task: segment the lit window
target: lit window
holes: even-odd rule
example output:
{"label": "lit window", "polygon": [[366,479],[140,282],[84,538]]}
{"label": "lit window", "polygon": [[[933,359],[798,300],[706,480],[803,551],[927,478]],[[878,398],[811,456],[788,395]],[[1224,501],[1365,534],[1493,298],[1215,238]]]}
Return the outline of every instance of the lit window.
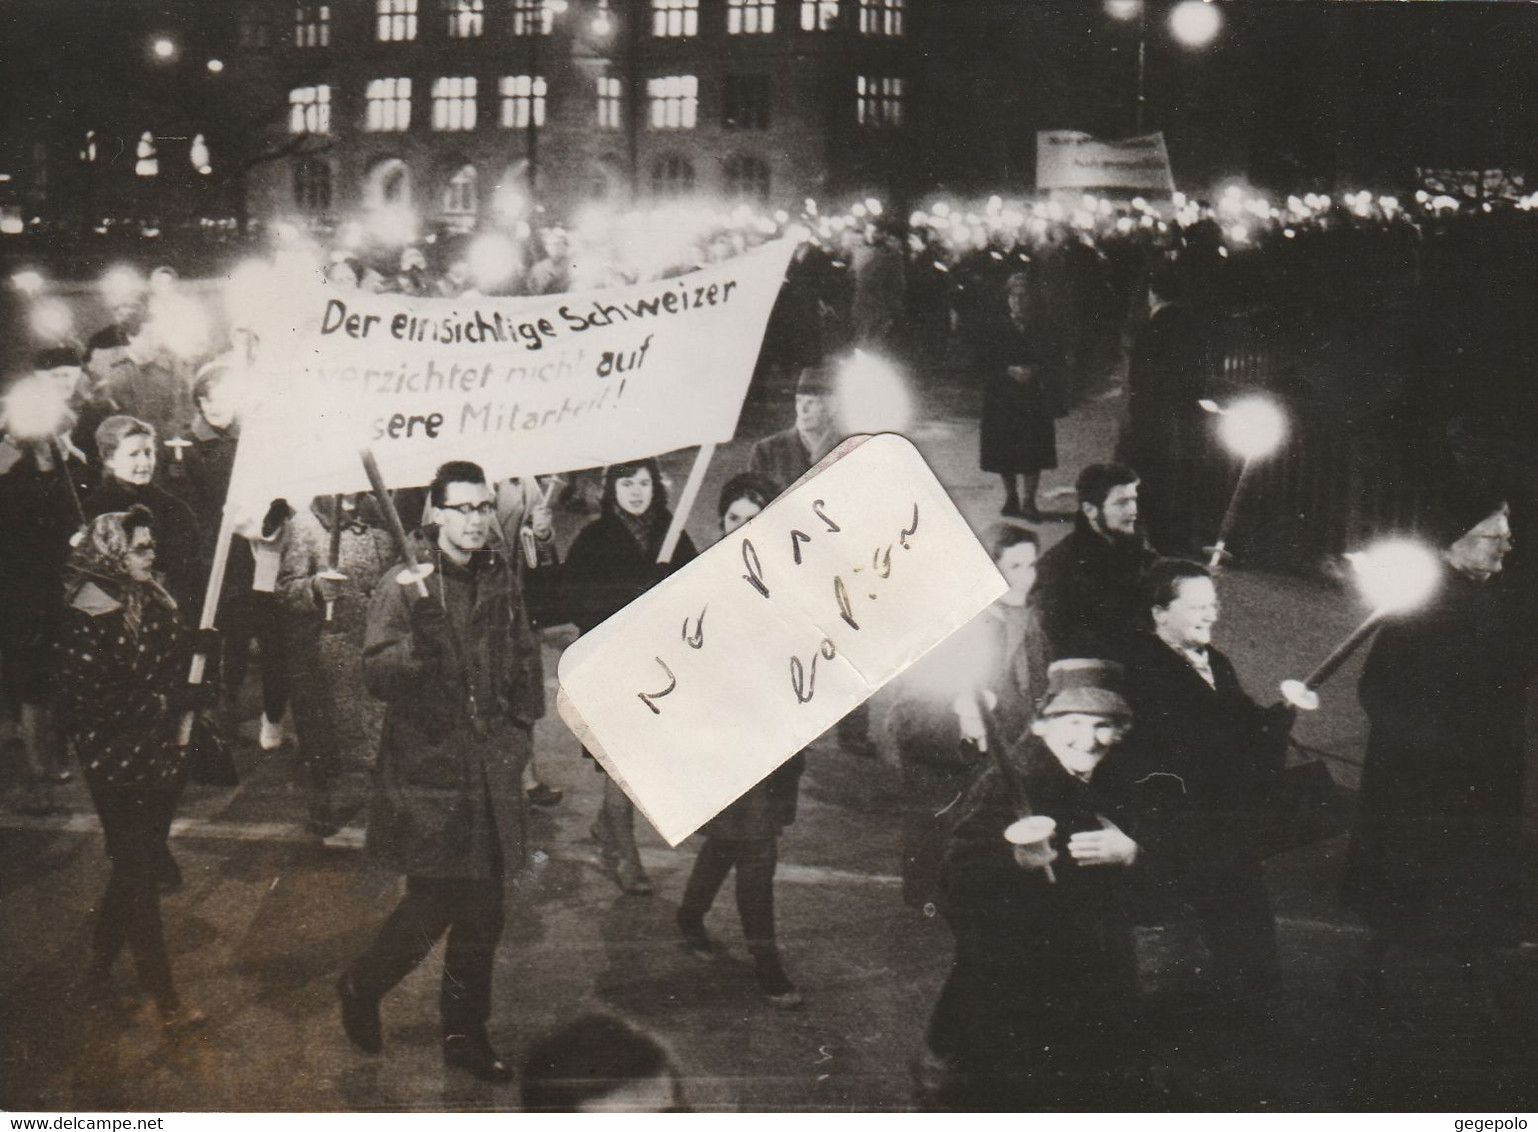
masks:
{"label": "lit window", "polygon": [[860,0],[860,32],[866,35],[899,36],[903,35],[903,0]]}
{"label": "lit window", "polygon": [[727,19],[727,34],[771,34],[774,30],[776,0],[729,0]]}
{"label": "lit window", "polygon": [[550,0],[515,0],[513,14],[513,32],[514,36],[550,35],[553,29],[554,11],[550,5]]}
{"label": "lit window", "polygon": [[366,109],[365,130],[372,132],[397,132],[408,130],[411,117],[412,79],[403,77],[399,78],[383,78],[370,81],[366,89]]}
{"label": "lit window", "polygon": [[333,188],[332,171],[329,164],[320,159],[310,158],[299,161],[294,168],[294,203],[303,211],[314,213],[325,213],[331,209]]}
{"label": "lit window", "polygon": [[376,35],[379,42],[402,42],[416,40],[418,0],[377,0],[376,9],[377,16]]}
{"label": "lit window", "polygon": [[193,137],[189,149],[189,161],[193,168],[201,175],[207,175],[212,172],[210,152],[204,134],[198,133]]}
{"label": "lit window", "polygon": [[654,129],[691,129],[695,127],[698,107],[698,78],[692,75],[660,77],[649,79],[647,84],[650,107],[650,120]]}
{"label": "lit window", "polygon": [[474,38],[482,35],[484,28],[484,0],[444,0],[444,7],[447,17],[447,33],[450,38]]}
{"label": "lit window", "polygon": [[757,157],[741,155],[728,159],[725,168],[728,195],[735,198],[750,199],[761,203],[768,201],[770,194],[770,171],[767,163]]}
{"label": "lit window", "polygon": [[324,47],[329,46],[330,6],[326,4],[311,4],[301,3],[295,7],[294,46],[303,48]]}
{"label": "lit window", "polygon": [[518,75],[503,77],[500,82],[501,104],[501,125],[506,128],[525,128],[532,122],[537,127],[545,125],[547,87],[545,78],[539,76]]}
{"label": "lit window", "polygon": [[677,155],[667,155],[658,159],[652,168],[652,189],[655,196],[678,196],[693,192],[695,177],[693,165],[684,157]]}
{"label": "lit window", "polygon": [[835,26],[839,13],[839,0],[801,0],[801,28],[805,31],[828,31]]}
{"label": "lit window", "polygon": [[653,35],[657,37],[692,37],[697,35],[699,0],[652,0],[653,18]]}
{"label": "lit window", "polygon": [[294,88],[290,93],[290,109],[289,132],[293,134],[330,134],[330,88],[327,84]]}
{"label": "lit window", "polygon": [[473,165],[465,165],[459,169],[447,183],[443,198],[443,213],[450,218],[473,219],[478,211],[477,172]]}
{"label": "lit window", "polygon": [[98,151],[96,130],[86,130],[84,145],[80,153],[80,158],[82,162],[94,163],[97,159]]}
{"label": "lit window", "polygon": [[620,78],[603,76],[597,79],[598,109],[598,119],[597,123],[600,128],[617,129],[621,127],[622,85]]}
{"label": "lit window", "polygon": [[723,84],[722,117],[723,125],[729,129],[766,129],[770,123],[770,109],[771,91],[769,75],[726,75]]}
{"label": "lit window", "polygon": [[137,144],[135,174],[142,177],[154,177],[158,175],[159,169],[157,150],[153,135],[150,131],[145,131]]}
{"label": "lit window", "polygon": [[467,131],[475,129],[476,116],[477,79],[471,76],[461,77],[443,77],[435,80],[432,89],[432,122],[434,131]]}
{"label": "lit window", "polygon": [[860,125],[877,128],[901,126],[903,119],[903,79],[894,77],[870,77],[857,75],[857,120]]}

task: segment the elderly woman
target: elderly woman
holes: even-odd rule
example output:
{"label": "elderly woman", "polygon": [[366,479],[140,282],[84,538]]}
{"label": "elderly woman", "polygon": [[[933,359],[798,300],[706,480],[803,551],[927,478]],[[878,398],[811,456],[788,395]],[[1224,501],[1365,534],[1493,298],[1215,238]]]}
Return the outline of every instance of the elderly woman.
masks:
{"label": "elderly woman", "polygon": [[[702,960],[715,960],[720,950],[705,930],[704,919],[728,874],[735,870],[737,908],[750,953],[754,958],[756,979],[767,1002],[779,1009],[793,1009],[804,1001],[782,968],[776,944],[772,885],[777,866],[779,834],[795,820],[800,778],[805,766],[804,754],[798,753],[701,828],[705,839],[691,872],[676,920],[690,952]],[[775,495],[775,485],[749,472],[731,478],[720,493],[719,506],[723,535],[730,535],[760,512]]]}
{"label": "elderly woman", "polygon": [[1513,541],[1507,505],[1497,494],[1474,492],[1448,505],[1431,533],[1442,547],[1448,575],[1439,593],[1425,607],[1387,622],[1371,646],[1360,681],[1359,696],[1370,725],[1356,820],[1346,864],[1345,894],[1348,905],[1363,915],[1373,933],[1365,953],[1348,976],[1347,991],[1371,1000],[1387,990],[1385,963],[1392,949],[1441,943],[1466,960],[1485,947],[1513,946],[1523,941],[1521,909],[1525,691],[1535,666],[1535,636],[1523,594],[1499,576]]}
{"label": "elderly woman", "polygon": [[905,903],[932,914],[939,897],[940,865],[944,842],[957,801],[978,770],[987,744],[984,708],[991,714],[995,739],[1008,745],[1024,735],[1046,681],[1047,651],[1037,611],[1027,602],[1035,580],[1039,543],[1035,533],[1017,524],[998,524],[989,535],[993,560],[1009,585],[1008,591],[973,621],[913,667],[900,681],[898,697],[886,721],[886,732],[902,769],[904,797],[902,878]]}
{"label": "elderly woman", "polygon": [[1159,850],[1151,849],[1137,784],[1115,751],[1132,724],[1120,664],[1099,660],[1056,661],[1049,670],[1047,695],[1027,738],[989,766],[963,799],[944,865],[944,911],[956,937],[956,960],[929,1025],[925,1069],[934,1103],[1005,1112],[1044,1107],[1127,1106],[1131,1098],[1114,1091],[1135,1071],[1139,1060],[1135,1037],[1136,994],[1130,886]]}
{"label": "elderly woman", "polygon": [[199,529],[192,510],[183,500],[154,483],[157,464],[157,435],[154,426],[125,413],[108,416],[96,429],[95,442],[102,466],[102,483],[84,502],[87,519],[111,512],[125,512],[137,504],[147,508],[154,517],[156,532],[156,562],[167,588],[183,611],[197,608],[206,578],[199,566]]}
{"label": "elderly woman", "polygon": [[[657,564],[658,554],[672,519],[656,460],[649,459],[638,462],[613,465],[606,469],[600,516],[579,533],[568,553],[561,580],[564,608],[581,632],[585,634],[694,557],[697,551],[686,533],[682,533],[669,564]],[[633,895],[650,895],[653,887],[643,868],[634,837],[634,806],[622,790],[605,776],[603,806],[591,832],[606,867],[613,871],[623,892]]]}
{"label": "elderly woman", "polygon": [[984,354],[989,374],[985,388],[980,434],[980,470],[999,474],[1004,487],[1003,515],[1038,522],[1043,518],[1035,502],[1042,472],[1057,467],[1055,420],[1060,413],[1061,395],[1057,368],[1030,313],[1031,288],[1028,275],[1017,272],[1006,283],[1007,312],[986,340]]}
{"label": "elderly woman", "polygon": [[188,653],[175,602],[153,573],[156,551],[152,516],[137,506],[129,511],[103,514],[90,521],[67,564],[64,623],[59,650],[59,716],[65,740],[79,760],[104,831],[111,872],[94,933],[88,990],[100,1000],[111,996],[111,968],[126,942],[133,951],[141,985],[152,996],[166,1030],[182,1030],[204,1021],[203,1013],[178,997],[172,978],[161,922],[158,880],[186,755],[175,740],[179,715],[195,706],[198,689],[186,683]]}

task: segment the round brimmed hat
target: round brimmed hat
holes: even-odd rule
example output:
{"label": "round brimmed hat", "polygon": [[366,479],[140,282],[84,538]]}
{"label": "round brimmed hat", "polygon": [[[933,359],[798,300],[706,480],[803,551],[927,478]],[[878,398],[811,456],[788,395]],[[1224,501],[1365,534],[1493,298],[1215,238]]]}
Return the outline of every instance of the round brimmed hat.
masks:
{"label": "round brimmed hat", "polygon": [[1064,659],[1052,663],[1048,670],[1048,688],[1039,714],[1049,716],[1076,713],[1130,719],[1133,712],[1124,694],[1124,668],[1120,663],[1098,659]]}
{"label": "round brimmed hat", "polygon": [[795,395],[829,396],[834,392],[831,367],[825,362],[804,367],[798,375],[795,390]]}

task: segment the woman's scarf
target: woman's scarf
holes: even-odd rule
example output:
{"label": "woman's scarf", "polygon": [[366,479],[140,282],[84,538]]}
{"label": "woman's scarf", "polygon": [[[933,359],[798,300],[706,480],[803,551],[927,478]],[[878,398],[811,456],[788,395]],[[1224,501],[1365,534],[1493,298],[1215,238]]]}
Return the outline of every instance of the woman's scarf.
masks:
{"label": "woman's scarf", "polygon": [[129,527],[149,526],[149,511],[137,504],[129,512],[109,512],[92,519],[82,530],[66,564],[65,581],[66,600],[72,600],[87,582],[94,583],[123,605],[127,627],[137,636],[146,604],[156,601],[171,611],[177,608],[176,602],[158,581],[141,581],[133,578],[128,565]]}

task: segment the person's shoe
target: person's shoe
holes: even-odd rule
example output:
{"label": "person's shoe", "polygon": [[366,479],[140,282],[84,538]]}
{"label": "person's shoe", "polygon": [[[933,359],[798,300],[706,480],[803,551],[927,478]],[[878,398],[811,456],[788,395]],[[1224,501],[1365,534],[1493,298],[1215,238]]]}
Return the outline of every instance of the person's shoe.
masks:
{"label": "person's shoe", "polygon": [[611,835],[601,814],[600,817],[590,829],[590,836],[597,845],[600,862],[606,869],[613,871],[617,866],[619,857]]}
{"label": "person's shoe", "polygon": [[506,1084],[512,1080],[513,1072],[511,1065],[494,1050],[484,1033],[472,1034],[454,1034],[445,1036],[443,1044],[443,1057],[445,1065],[462,1069],[479,1079],[494,1084]]}
{"label": "person's shoe", "polygon": [[195,1005],[186,1002],[182,1002],[170,1009],[162,1009],[160,1014],[162,1030],[166,1033],[172,1035],[188,1032],[201,1026],[207,1022],[207,1015]]}
{"label": "person's shoe", "polygon": [[283,724],[281,719],[275,722],[269,719],[264,711],[260,719],[259,738],[260,748],[265,751],[271,751],[279,749],[283,745],[285,737]]}
{"label": "person's shoe", "polygon": [[1021,508],[1020,517],[1029,522],[1038,524],[1044,522],[1045,518],[1044,514],[1034,504]]}
{"label": "person's shoe", "polygon": [[677,914],[676,921],[682,935],[685,949],[698,960],[709,962],[716,960],[720,953],[719,947],[709,936],[705,929],[703,919],[680,909]]}
{"label": "person's shoe", "polygon": [[1024,517],[1020,506],[1017,502],[1011,501],[1006,501],[1002,508],[1000,513],[1003,518],[1020,518]]}
{"label": "person's shoe", "polygon": [[621,859],[616,866],[616,874],[619,885],[626,895],[641,896],[651,896],[655,889],[639,860],[625,860]]}
{"label": "person's shoe", "polygon": [[371,999],[362,994],[356,987],[349,974],[345,973],[338,979],[337,990],[340,1002],[342,1026],[351,1043],[362,1052],[376,1054],[382,1050],[382,1025],[380,1017],[378,999]]}
{"label": "person's shoe", "polygon": [[541,808],[553,808],[560,804],[564,796],[563,792],[544,783],[537,783],[534,787],[527,789],[526,794],[531,805]]}
{"label": "person's shoe", "polygon": [[790,981],[781,964],[776,950],[755,952],[754,957],[756,978],[760,991],[768,1002],[777,1009],[792,1010],[803,1006],[804,998]]}

